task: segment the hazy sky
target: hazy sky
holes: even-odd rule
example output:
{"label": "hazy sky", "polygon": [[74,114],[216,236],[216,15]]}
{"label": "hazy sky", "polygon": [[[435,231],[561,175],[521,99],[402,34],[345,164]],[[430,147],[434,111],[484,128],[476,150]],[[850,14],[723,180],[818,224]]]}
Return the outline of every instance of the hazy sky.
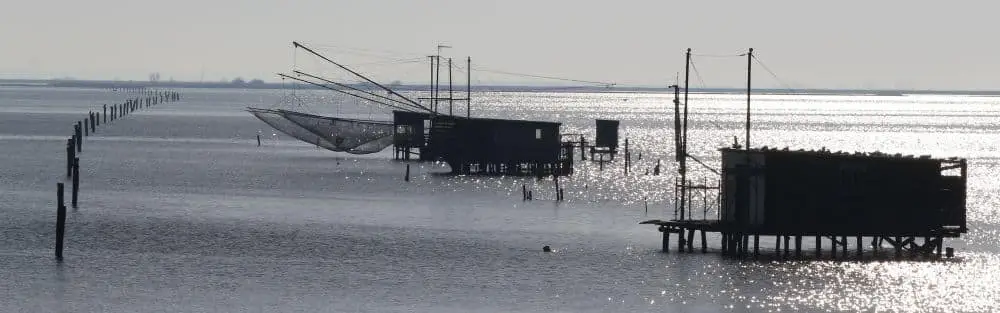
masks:
{"label": "hazy sky", "polygon": [[[163,79],[216,81],[237,76],[275,81],[274,73],[291,69],[293,40],[325,47],[348,47],[418,56],[433,54],[438,42],[454,46],[444,54],[458,58],[471,56],[475,66],[509,71],[633,85],[665,85],[673,82],[676,73],[683,70],[683,50],[691,46],[697,54],[736,54],[752,46],[761,61],[791,87],[961,89],[1000,89],[1000,44],[994,36],[1000,22],[995,16],[1000,6],[987,1],[669,1],[665,0],[621,1],[470,0],[440,1],[257,1],[199,0],[143,1],[139,0],[33,1],[0,0],[0,78],[43,78],[69,76],[90,79],[147,79],[150,72],[160,72]],[[745,81],[745,59],[696,57],[695,63],[706,86],[741,86]],[[379,79],[426,82],[427,72],[410,71],[380,71]],[[754,76],[755,86],[776,86],[780,84],[758,65]],[[522,78],[473,73],[475,82]],[[330,56],[342,57],[334,48]]]}

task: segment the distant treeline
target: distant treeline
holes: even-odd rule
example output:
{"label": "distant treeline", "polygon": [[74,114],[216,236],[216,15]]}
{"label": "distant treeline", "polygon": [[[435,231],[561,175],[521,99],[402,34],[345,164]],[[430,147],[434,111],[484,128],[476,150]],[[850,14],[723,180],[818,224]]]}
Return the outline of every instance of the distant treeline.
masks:
{"label": "distant treeline", "polygon": [[[292,83],[271,83],[255,80],[248,82],[237,80],[226,82],[142,81],[65,80],[64,80],[0,80],[0,86],[72,87],[81,88],[133,88],[137,87],[152,88],[218,88],[241,89],[275,89],[292,88]],[[834,89],[782,89],[754,88],[752,94],[803,94],[826,95],[864,95],[897,96],[905,94],[942,94],[1000,96],[1000,91],[969,90],[892,90]],[[474,91],[548,92],[622,92],[670,93],[674,91],[666,87],[633,87],[617,86],[613,87],[591,86],[539,86],[517,85],[478,85],[470,87]],[[737,88],[692,88],[690,92],[701,93],[730,93],[737,94],[746,93],[745,89]],[[414,85],[393,83],[385,86],[398,91],[426,91],[430,89],[430,85]],[[372,84],[347,84],[353,87],[368,90],[380,89]],[[322,88],[305,84],[298,84],[293,88],[304,89],[322,90]],[[465,92],[465,86],[454,86],[455,93]],[[447,90],[445,86],[440,86],[441,90]]]}

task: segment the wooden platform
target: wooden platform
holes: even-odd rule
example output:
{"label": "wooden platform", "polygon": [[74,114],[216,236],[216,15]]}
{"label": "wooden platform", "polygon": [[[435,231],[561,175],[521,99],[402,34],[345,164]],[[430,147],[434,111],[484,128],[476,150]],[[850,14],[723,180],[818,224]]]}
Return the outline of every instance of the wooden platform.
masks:
{"label": "wooden platform", "polygon": [[[888,243],[895,252],[896,257],[901,257],[906,250],[911,255],[934,256],[940,257],[942,253],[944,238],[958,238],[963,230],[946,228],[929,230],[919,233],[849,234],[808,232],[784,234],[767,233],[748,229],[742,229],[724,221],[707,219],[697,220],[666,220],[652,219],[638,223],[645,225],[656,225],[663,236],[662,248],[664,252],[669,252],[670,234],[678,234],[678,251],[693,252],[696,232],[700,232],[700,246],[702,252],[707,252],[708,248],[706,232],[717,232],[721,234],[721,252],[725,255],[742,259],[748,257],[755,259],[760,255],[759,238],[763,236],[775,236],[775,252],[779,259],[787,259],[792,257],[791,252],[794,244],[794,258],[802,259],[802,245],[803,237],[815,237],[815,260],[822,256],[822,240],[827,239],[830,243],[829,257],[836,259],[839,251],[840,258],[848,258],[849,238],[854,238],[855,258],[860,259],[864,254],[865,236],[870,240],[871,255],[878,256],[883,243]],[[948,257],[953,253],[949,247]]]}

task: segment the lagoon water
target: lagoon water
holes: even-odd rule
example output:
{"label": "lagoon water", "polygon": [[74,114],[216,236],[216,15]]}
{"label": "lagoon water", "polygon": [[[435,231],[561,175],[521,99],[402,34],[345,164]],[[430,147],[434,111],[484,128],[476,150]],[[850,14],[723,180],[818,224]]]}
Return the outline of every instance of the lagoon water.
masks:
{"label": "lagoon water", "polygon": [[[157,105],[103,126],[85,141],[82,156],[80,209],[68,212],[65,260],[58,264],[53,258],[56,183],[65,181],[65,144],[74,122],[104,104],[119,102],[129,95],[106,90],[32,87],[0,87],[0,272],[0,312],[744,312],[816,312],[839,311],[917,312],[992,312],[1000,307],[1000,98],[951,95],[868,96],[791,95],[754,95],[753,146],[885,152],[969,158],[969,233],[945,243],[956,250],[956,258],[944,260],[739,262],[711,253],[662,253],[656,228],[636,223],[645,219],[673,217],[672,94],[480,92],[473,94],[473,116],[562,121],[562,132],[593,136],[595,118],[618,119],[636,157],[633,173],[625,177],[621,162],[609,163],[602,172],[594,162],[578,162],[576,174],[561,180],[567,202],[556,203],[551,179],[449,176],[446,164],[412,163],[413,179],[403,181],[406,163],[391,160],[391,150],[360,156],[329,152],[281,135],[243,110],[246,106],[269,107],[290,95],[281,90],[181,89],[182,101]],[[691,153],[713,166],[719,163],[715,148],[731,145],[733,135],[742,138],[745,100],[742,95],[701,94],[691,97]],[[320,93],[298,91],[308,112],[388,119],[387,112]],[[533,189],[535,201],[521,201],[521,184]],[[643,175],[661,159],[665,175]],[[715,215],[715,211],[695,211],[695,217]],[[708,171],[696,171],[695,176],[708,180]],[[709,237],[711,247],[718,249],[718,238]],[[257,133],[263,134],[263,146],[256,145]],[[540,252],[543,245],[552,246],[553,253]],[[767,237],[761,247],[774,247]]]}

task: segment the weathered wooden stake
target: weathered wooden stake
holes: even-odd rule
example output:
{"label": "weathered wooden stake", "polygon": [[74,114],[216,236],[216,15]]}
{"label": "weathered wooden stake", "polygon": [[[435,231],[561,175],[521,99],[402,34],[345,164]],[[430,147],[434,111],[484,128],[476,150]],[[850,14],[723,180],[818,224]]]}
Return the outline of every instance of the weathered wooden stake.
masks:
{"label": "weathered wooden stake", "polygon": [[528,200],[526,185],[524,184],[522,184],[522,200],[524,201]]}
{"label": "weathered wooden stake", "polygon": [[404,178],[405,181],[410,181],[410,164],[407,164],[406,167],[406,172]]}
{"label": "weathered wooden stake", "polygon": [[90,131],[89,122],[89,121],[86,117],[83,121],[83,127],[82,127],[84,131],[84,136],[89,136]]}
{"label": "weathered wooden stake", "polygon": [[83,142],[81,126],[80,122],[77,122],[77,123],[74,127],[75,134],[76,138],[75,140],[77,151],[78,152],[82,152],[82,140]]}
{"label": "weathered wooden stake", "polygon": [[103,121],[105,124],[109,121],[107,119],[108,111],[107,104],[103,104]]}
{"label": "weathered wooden stake", "polygon": [[624,148],[625,152],[624,155],[625,175],[629,175],[630,161],[629,142],[628,138],[626,138],[624,144]]}
{"label": "weathered wooden stake", "polygon": [[75,157],[75,135],[69,139],[68,139],[66,148],[67,152],[67,160],[66,165],[67,173],[66,177],[71,177],[72,175],[73,160]]}
{"label": "weathered wooden stake", "polygon": [[862,259],[863,251],[863,237],[859,235],[856,239],[857,249],[857,257],[859,260]]}
{"label": "weathered wooden stake", "polygon": [[95,114],[96,113],[92,112],[90,114],[90,123],[91,133],[95,133],[96,131],[96,119]]}
{"label": "weathered wooden stake", "polygon": [[257,142],[259,148],[261,145],[261,138],[260,134],[257,134]]}
{"label": "weathered wooden stake", "polygon": [[64,204],[64,183],[57,183],[57,211],[56,232],[55,255],[56,259],[60,262],[63,258],[63,247],[65,228],[66,208]]}
{"label": "weathered wooden stake", "polygon": [[79,184],[79,157],[74,158],[72,189],[72,206],[75,210],[78,207],[77,202],[78,204]]}
{"label": "weathered wooden stake", "polygon": [[815,239],[815,256],[817,259],[821,257],[821,248],[822,250],[821,241],[821,236],[816,236]]}
{"label": "weathered wooden stake", "polygon": [[701,252],[706,253],[707,251],[707,247],[706,232],[703,228],[701,231]]}

